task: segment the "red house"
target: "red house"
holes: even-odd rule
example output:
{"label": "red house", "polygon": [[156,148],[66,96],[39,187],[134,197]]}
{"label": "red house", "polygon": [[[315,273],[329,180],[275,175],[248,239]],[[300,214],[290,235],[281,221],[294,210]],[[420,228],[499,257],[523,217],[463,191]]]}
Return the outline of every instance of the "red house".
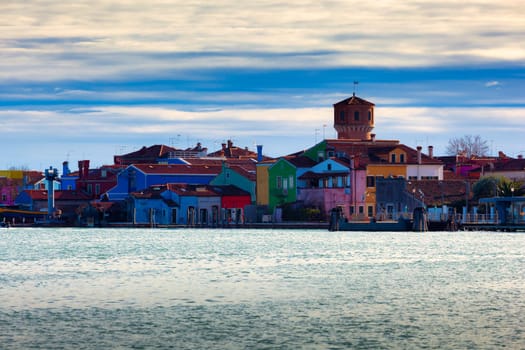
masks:
{"label": "red house", "polygon": [[211,189],[221,197],[221,207],[224,211],[225,217],[229,223],[240,223],[244,222],[244,211],[245,207],[251,204],[251,197],[250,193],[239,188],[233,185],[227,185],[225,186],[212,186]]}

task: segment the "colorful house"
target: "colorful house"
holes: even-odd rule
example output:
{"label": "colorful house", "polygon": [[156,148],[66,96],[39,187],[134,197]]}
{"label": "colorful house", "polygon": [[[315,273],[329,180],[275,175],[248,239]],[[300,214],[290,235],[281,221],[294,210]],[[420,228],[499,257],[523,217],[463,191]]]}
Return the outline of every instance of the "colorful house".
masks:
{"label": "colorful house", "polygon": [[232,162],[230,163],[222,162],[221,172],[209,183],[212,185],[225,186],[234,185],[250,194],[252,204],[256,202],[256,163],[252,161],[242,163]]}
{"label": "colorful house", "polygon": [[298,193],[297,200],[304,202],[304,206],[319,208],[325,217],[329,217],[330,210],[338,206],[345,208],[345,215],[348,216],[349,205],[352,201],[353,190],[351,180],[353,174],[349,165],[335,159],[328,159],[313,166],[310,170],[299,176],[297,181],[298,187]]}
{"label": "colorful house", "polygon": [[44,176],[43,176],[42,172],[35,171],[15,170],[0,170],[0,206],[14,206],[16,197],[25,189],[33,189],[35,183],[42,180]]}
{"label": "colorful house", "polygon": [[169,191],[167,194],[171,200],[179,205],[178,218],[178,223],[189,225],[214,226],[219,225],[220,221],[221,198],[209,185],[176,184],[172,183],[167,185]]}
{"label": "colorful house", "polygon": [[177,224],[178,216],[178,204],[168,199],[162,194],[167,191],[167,185],[161,186],[154,186],[139,192],[131,192],[128,200],[129,204],[128,210],[129,214],[129,219],[133,224],[164,225]]}
{"label": "colorful house", "polygon": [[252,201],[250,193],[240,188],[233,185],[228,185],[224,186],[211,186],[211,189],[221,197],[221,222],[224,224],[239,224],[244,223],[245,211],[246,206],[251,205]]}
{"label": "colorful house", "polygon": [[[338,200],[349,207],[348,214],[357,218],[373,217],[382,208],[377,208],[376,195],[376,179],[391,178],[401,178],[414,181],[429,180],[443,181],[443,163],[432,156],[432,146],[430,146],[428,155],[423,154],[420,147],[414,149],[402,144],[397,140],[378,140],[372,132],[375,120],[374,111],[374,104],[358,97],[354,93],[351,97],[334,104],[334,127],[338,134],[338,138],[323,140],[301,154],[321,164],[328,159],[336,159],[344,164],[350,169],[350,188],[352,189],[350,198],[344,196]],[[302,185],[304,180],[330,182],[329,174],[319,174],[315,170],[298,176],[298,182]],[[327,192],[322,196],[329,199],[331,189],[327,186],[322,190]],[[325,206],[329,204],[325,201]]]}
{"label": "colorful house", "polygon": [[117,184],[102,196],[111,201],[123,200],[128,197],[131,192],[141,191],[155,185],[163,185],[169,183],[208,184],[221,172],[221,165],[203,165],[181,164],[135,164],[129,166],[117,175]]}
{"label": "colorful house", "polygon": [[297,199],[296,176],[296,167],[290,162],[284,158],[280,158],[276,160],[259,162],[256,167],[257,179],[257,205],[267,205],[272,213],[275,208],[288,203],[294,203]]}
{"label": "colorful house", "polygon": [[[68,222],[72,224],[76,222],[78,208],[83,205],[90,202],[90,197],[78,191],[56,190],[54,194],[56,212],[64,219]],[[17,197],[14,203],[22,209],[32,211],[42,211],[47,212],[48,200],[48,190],[23,190]]]}

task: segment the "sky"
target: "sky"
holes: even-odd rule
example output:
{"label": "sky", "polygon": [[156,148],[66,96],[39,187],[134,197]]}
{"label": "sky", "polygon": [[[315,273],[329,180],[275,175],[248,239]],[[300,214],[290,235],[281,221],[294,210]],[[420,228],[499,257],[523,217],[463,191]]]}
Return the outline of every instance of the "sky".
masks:
{"label": "sky", "polygon": [[77,0],[73,2],[48,0],[9,1],[3,0],[0,14],[0,169],[18,168],[40,170],[53,166],[60,169],[63,161],[69,161],[74,171],[78,160],[90,159],[92,167],[113,163],[113,155],[132,152],[144,146],[163,144],[179,148],[194,147],[198,141],[211,152],[219,149],[225,140],[232,140],[236,146],[253,149],[260,143],[266,155],[276,157],[306,149],[325,138],[335,138],[332,106],[354,93],[375,104],[375,132],[377,139],[395,139],[411,147],[433,145],[435,155],[445,155],[449,139],[475,134],[486,140],[492,154],[502,151],[512,157],[525,153],[525,3],[521,0],[476,0],[460,2],[456,0],[379,0],[371,2],[348,0],[265,0],[246,2],[235,0],[169,0],[133,1]]}

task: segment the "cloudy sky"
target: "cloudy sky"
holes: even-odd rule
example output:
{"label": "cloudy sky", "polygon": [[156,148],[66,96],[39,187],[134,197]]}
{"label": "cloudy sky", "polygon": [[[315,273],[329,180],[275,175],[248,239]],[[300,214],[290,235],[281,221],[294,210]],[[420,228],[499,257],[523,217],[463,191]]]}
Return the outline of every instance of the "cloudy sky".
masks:
{"label": "cloudy sky", "polygon": [[0,89],[1,151],[0,168],[23,167],[40,170],[51,165],[59,168],[65,159],[74,164],[81,159],[90,159],[94,166],[111,163],[114,155],[133,151],[143,146],[162,144],[185,148],[200,142],[212,152],[230,138],[236,145],[253,149],[255,144],[264,144],[264,153],[271,156],[285,155],[311,146],[322,139],[334,137],[332,104],[350,96],[356,87],[359,96],[376,104],[376,126],[374,131],[379,139],[397,139],[411,147],[433,145],[436,154],[443,154],[450,138],[477,134],[487,141],[493,154],[500,150],[513,157],[525,152],[525,3],[521,0],[476,0],[460,2],[456,0],[379,0],[370,2],[306,0],[240,2],[236,0],[169,0],[133,1],[77,0],[72,2],[48,0],[3,1],[0,13]]}

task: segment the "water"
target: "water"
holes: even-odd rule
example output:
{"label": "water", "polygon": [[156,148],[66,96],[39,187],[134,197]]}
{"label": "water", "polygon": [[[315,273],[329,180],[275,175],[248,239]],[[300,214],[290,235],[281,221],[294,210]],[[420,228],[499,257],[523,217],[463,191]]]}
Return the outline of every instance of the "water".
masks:
{"label": "water", "polygon": [[370,233],[282,230],[39,229],[10,228],[0,231],[0,349],[92,349],[115,348],[152,349],[345,349],[500,348],[525,349],[525,235],[475,232],[435,233]]}

